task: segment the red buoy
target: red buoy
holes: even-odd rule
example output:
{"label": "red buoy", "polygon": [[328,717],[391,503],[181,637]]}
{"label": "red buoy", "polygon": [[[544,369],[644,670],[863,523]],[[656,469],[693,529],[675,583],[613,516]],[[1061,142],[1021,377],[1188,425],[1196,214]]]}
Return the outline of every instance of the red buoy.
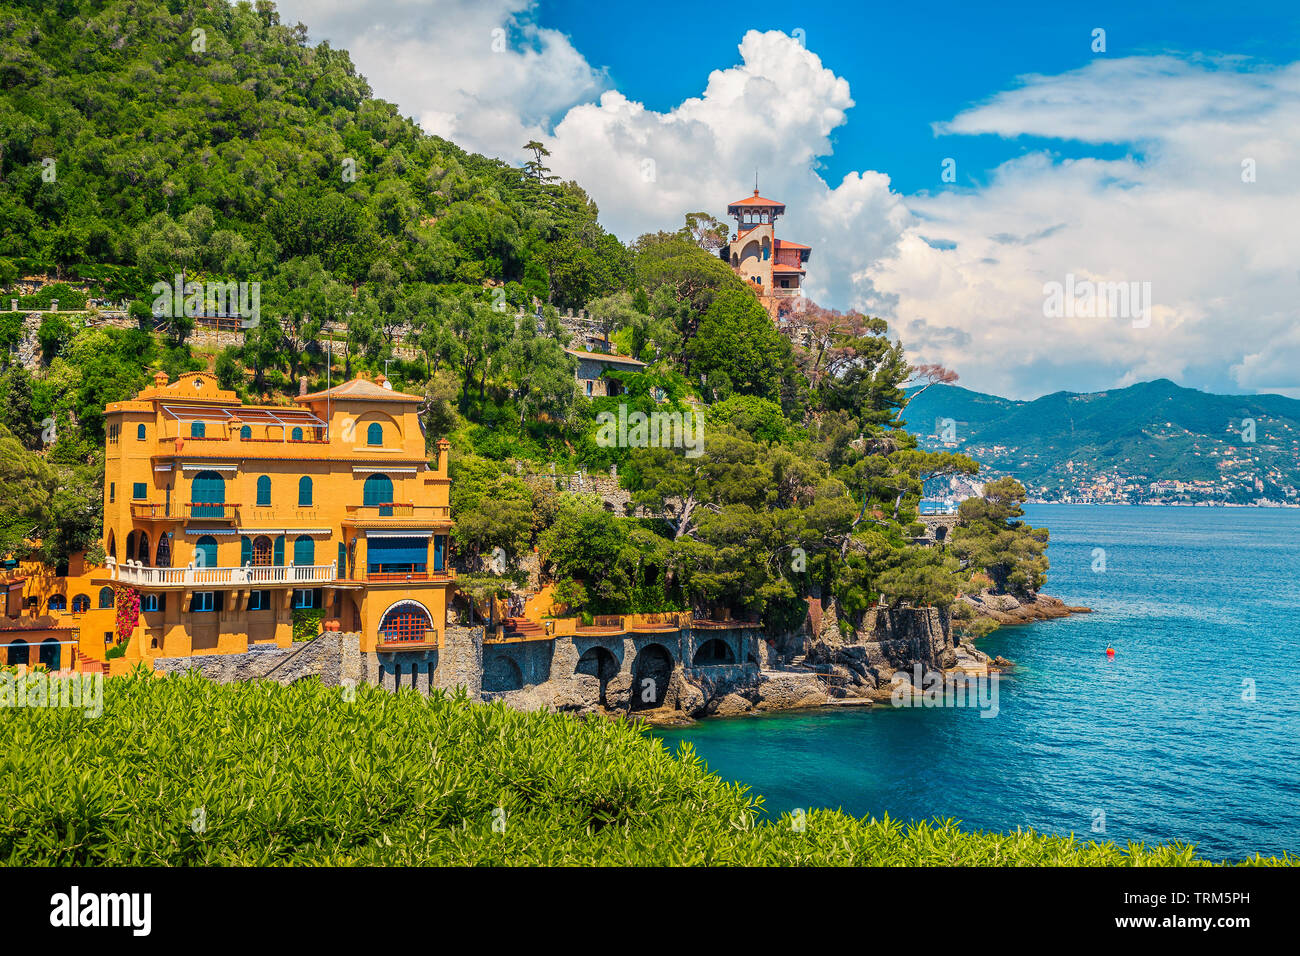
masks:
{"label": "red buoy", "polygon": [[1108,646],[1106,650],[1106,656],[1109,658],[1115,658],[1115,651],[1113,647]]}

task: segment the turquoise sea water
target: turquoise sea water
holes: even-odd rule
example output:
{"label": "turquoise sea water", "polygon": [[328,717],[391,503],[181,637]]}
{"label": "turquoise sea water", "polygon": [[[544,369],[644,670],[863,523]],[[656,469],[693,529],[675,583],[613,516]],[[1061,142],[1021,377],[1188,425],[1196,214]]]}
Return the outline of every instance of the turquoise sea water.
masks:
{"label": "turquoise sea water", "polygon": [[[1052,529],[1048,593],[1094,609],[1094,613],[997,631],[978,645],[1020,665],[1000,683],[998,717],[955,708],[801,712],[703,721],[690,727],[655,732],[670,744],[689,739],[713,771],[762,793],[770,813],[801,807],[841,808],[856,815],[905,819],[956,818],[967,827],[1001,831],[1024,827],[1094,840],[1196,843],[1202,856],[1231,859],[1300,850],[1300,510],[1039,505],[1026,508],[1030,522]],[[1105,549],[1105,571],[1093,571],[1096,548]],[[1118,650],[1113,662],[1103,655],[1108,642]],[[1105,833],[1093,832],[1103,810]]]}

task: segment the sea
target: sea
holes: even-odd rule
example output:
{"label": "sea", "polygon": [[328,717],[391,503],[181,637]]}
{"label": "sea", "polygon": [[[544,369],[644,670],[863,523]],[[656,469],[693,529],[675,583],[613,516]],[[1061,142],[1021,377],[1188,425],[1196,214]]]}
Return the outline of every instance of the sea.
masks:
{"label": "sea", "polygon": [[969,829],[1005,832],[1021,828],[1119,844],[1176,842],[1195,845],[1200,856],[1220,860],[1300,852],[1300,509],[1030,505],[1025,520],[1050,529],[1048,593],[1093,613],[998,630],[977,644],[983,651],[1012,659],[1017,666],[999,680],[996,716],[972,707],[827,709],[714,719],[653,732],[673,749],[688,740],[714,773],[753,788],[771,815],[797,808],[838,808],[857,816],[915,821],[953,819]]}

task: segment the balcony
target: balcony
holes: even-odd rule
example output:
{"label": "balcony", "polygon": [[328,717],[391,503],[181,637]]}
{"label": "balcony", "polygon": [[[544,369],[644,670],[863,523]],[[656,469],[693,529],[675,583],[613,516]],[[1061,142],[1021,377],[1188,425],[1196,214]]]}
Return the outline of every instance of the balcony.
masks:
{"label": "balcony", "polygon": [[365,527],[369,525],[384,526],[395,524],[408,524],[412,526],[450,523],[450,506],[418,505],[408,502],[384,503],[346,506],[349,522],[358,527]]}
{"label": "balcony", "polygon": [[175,517],[171,515],[169,507],[164,504],[130,503],[130,513],[133,520],[171,520]]}
{"label": "balcony", "polygon": [[143,566],[133,561],[118,563],[111,557],[106,562],[111,579],[126,584],[150,588],[191,588],[295,586],[332,583],[337,577],[336,564],[270,566],[157,568]]}
{"label": "balcony", "polygon": [[421,651],[439,648],[437,630],[430,629],[422,632],[410,633],[400,633],[393,631],[386,633],[381,630],[375,650],[379,652]]}
{"label": "balcony", "polygon": [[399,571],[388,570],[380,571],[363,571],[357,568],[347,580],[355,582],[374,583],[396,583],[419,582],[444,583],[456,581],[456,573],[453,569],[439,570],[421,570]]}
{"label": "balcony", "polygon": [[220,502],[211,503],[199,502],[189,502],[184,505],[187,520],[217,520],[236,521],[240,505],[236,504]]}

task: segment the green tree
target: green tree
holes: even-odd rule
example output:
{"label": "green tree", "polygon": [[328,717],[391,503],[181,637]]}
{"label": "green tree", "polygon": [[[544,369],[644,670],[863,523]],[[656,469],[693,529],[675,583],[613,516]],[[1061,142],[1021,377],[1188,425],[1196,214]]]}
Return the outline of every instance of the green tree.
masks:
{"label": "green tree", "polygon": [[966,499],[959,507],[959,522],[951,536],[953,554],[960,558],[968,569],[983,571],[993,581],[995,590],[1029,598],[1042,587],[1049,564],[1045,553],[1049,537],[1047,528],[1034,529],[1019,519],[1024,513],[1021,506],[1027,497],[1024,487],[1013,478],[1007,477],[985,484],[982,497]]}

